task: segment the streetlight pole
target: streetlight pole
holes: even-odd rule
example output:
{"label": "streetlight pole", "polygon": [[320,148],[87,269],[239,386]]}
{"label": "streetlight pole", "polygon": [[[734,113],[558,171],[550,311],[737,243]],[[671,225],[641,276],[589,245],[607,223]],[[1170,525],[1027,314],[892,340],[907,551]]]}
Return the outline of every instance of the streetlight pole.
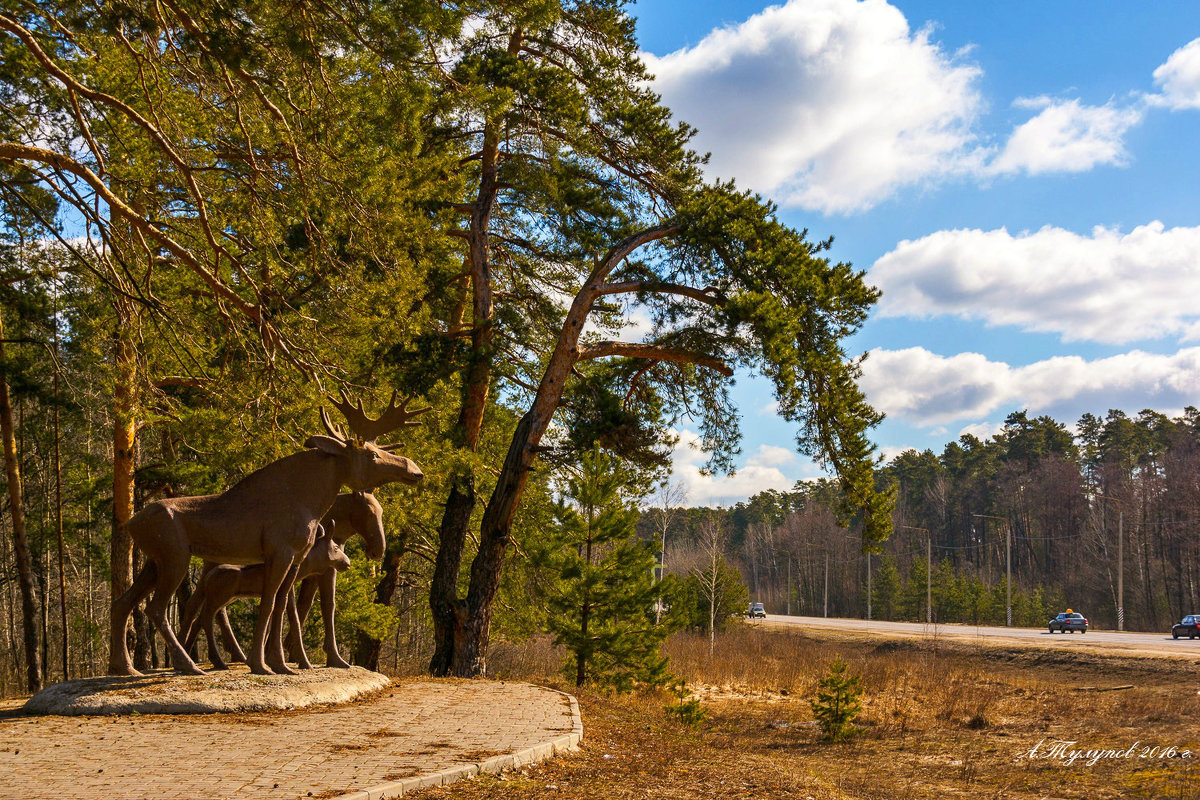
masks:
{"label": "streetlight pole", "polygon": [[932,537],[929,530],[921,527],[902,525],[898,527],[925,532],[927,541],[927,593],[926,616],[926,624],[932,624],[932,595],[931,586],[932,564],[931,551],[932,553]]}
{"label": "streetlight pole", "polygon": [[824,580],[824,609],[823,614],[826,619],[828,616],[828,599],[829,567],[829,555],[827,551],[825,555]]}
{"label": "streetlight pole", "polygon": [[1123,505],[1120,499],[1096,493],[1095,497],[1117,503],[1119,512],[1118,531],[1118,558],[1117,581],[1118,585],[1117,594],[1117,617],[1118,631],[1124,631],[1124,605],[1123,600],[1124,596],[1123,577],[1124,573],[1123,564]]}
{"label": "streetlight pole", "polygon": [[867,555],[867,619],[869,622],[872,618],[872,587],[871,564],[871,554],[868,550]]}
{"label": "streetlight pole", "polygon": [[1006,627],[1012,627],[1011,568],[1011,527],[1008,523],[1008,518],[991,515],[979,514],[972,514],[972,517],[985,518],[999,520],[1003,522],[1005,526],[1006,538]]}

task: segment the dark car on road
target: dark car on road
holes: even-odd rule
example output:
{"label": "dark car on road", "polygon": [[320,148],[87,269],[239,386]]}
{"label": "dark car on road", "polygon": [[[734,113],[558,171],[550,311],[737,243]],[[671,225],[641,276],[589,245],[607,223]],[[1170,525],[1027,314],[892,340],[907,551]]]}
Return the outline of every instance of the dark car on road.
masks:
{"label": "dark car on road", "polygon": [[1172,629],[1172,634],[1173,638],[1177,639],[1183,636],[1193,639],[1200,635],[1200,615],[1189,615],[1184,617],[1180,622],[1175,624]]}
{"label": "dark car on road", "polygon": [[1048,627],[1050,633],[1059,632],[1065,632],[1063,633],[1078,631],[1086,633],[1088,629],[1088,621],[1082,614],[1068,610],[1069,611],[1057,615],[1054,619],[1050,620]]}

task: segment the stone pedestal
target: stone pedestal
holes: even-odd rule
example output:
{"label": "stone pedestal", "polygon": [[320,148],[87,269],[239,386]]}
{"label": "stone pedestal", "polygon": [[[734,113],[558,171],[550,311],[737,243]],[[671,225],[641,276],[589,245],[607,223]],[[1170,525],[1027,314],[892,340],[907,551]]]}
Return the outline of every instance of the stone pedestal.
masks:
{"label": "stone pedestal", "polygon": [[359,667],[347,669],[323,668],[302,671],[299,675],[252,675],[244,665],[234,665],[229,671],[215,671],[202,676],[181,676],[170,670],[155,671],[140,677],[121,677],[111,676],[79,679],[49,686],[29,699],[22,709],[26,714],[56,715],[197,714],[251,712],[298,709],[312,706],[343,703],[388,686],[389,678]]}

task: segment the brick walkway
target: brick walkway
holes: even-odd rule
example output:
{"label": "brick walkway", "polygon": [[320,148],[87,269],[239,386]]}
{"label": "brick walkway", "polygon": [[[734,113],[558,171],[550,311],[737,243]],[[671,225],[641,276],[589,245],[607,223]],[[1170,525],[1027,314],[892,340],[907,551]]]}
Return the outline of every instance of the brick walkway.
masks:
{"label": "brick walkway", "polygon": [[443,781],[433,773],[471,774],[470,764],[490,761],[484,769],[510,765],[514,759],[497,755],[517,753],[517,762],[526,762],[561,748],[578,717],[568,696],[523,683],[425,679],[397,684],[373,700],[307,711],[224,715],[105,717],[0,717],[0,798],[7,800],[121,800],[207,800],[211,798],[333,798],[386,785],[388,792],[370,796],[397,796],[413,776],[425,776],[426,784]]}

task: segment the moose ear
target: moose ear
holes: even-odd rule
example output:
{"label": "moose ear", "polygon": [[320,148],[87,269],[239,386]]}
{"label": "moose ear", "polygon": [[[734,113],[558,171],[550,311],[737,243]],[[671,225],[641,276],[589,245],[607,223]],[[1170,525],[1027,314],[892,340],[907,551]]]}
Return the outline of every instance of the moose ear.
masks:
{"label": "moose ear", "polygon": [[337,455],[343,453],[346,448],[345,443],[331,437],[322,435],[315,435],[308,438],[303,445],[307,448],[314,448],[331,455]]}

